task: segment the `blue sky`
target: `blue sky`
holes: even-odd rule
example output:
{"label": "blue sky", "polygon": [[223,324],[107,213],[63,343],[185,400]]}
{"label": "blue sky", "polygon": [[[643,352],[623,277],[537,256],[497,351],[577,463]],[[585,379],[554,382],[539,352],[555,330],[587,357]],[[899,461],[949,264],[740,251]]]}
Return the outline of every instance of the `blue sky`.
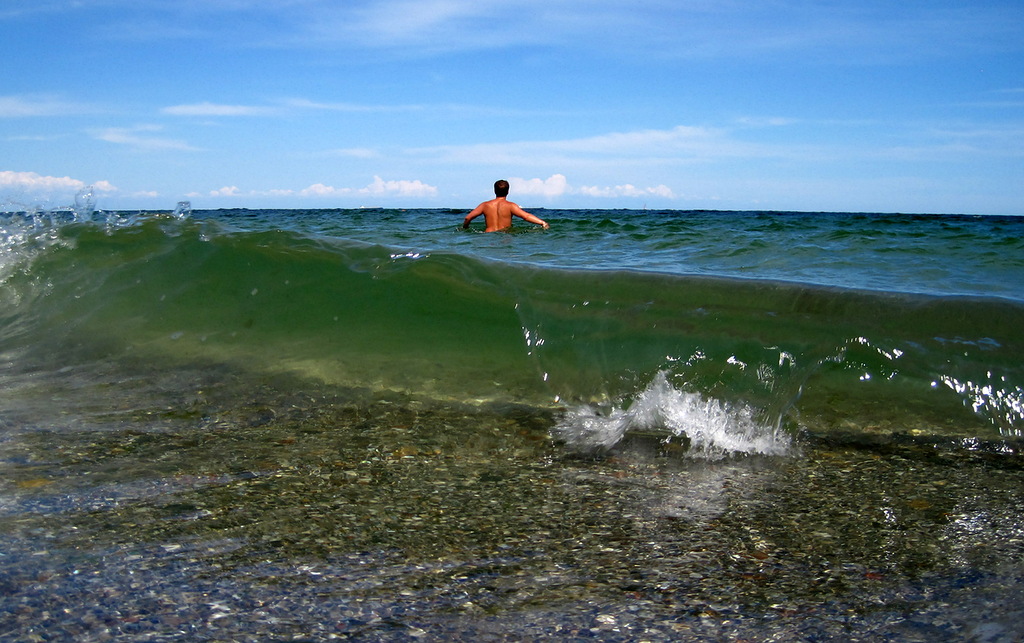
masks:
{"label": "blue sky", "polygon": [[525,207],[735,209],[1024,214],[1024,7],[1019,1],[601,0],[0,0],[0,210],[4,204],[63,205],[83,186],[92,185],[100,209],[171,209],[182,199],[197,207],[471,207],[489,196],[494,179],[509,178],[515,200]]}

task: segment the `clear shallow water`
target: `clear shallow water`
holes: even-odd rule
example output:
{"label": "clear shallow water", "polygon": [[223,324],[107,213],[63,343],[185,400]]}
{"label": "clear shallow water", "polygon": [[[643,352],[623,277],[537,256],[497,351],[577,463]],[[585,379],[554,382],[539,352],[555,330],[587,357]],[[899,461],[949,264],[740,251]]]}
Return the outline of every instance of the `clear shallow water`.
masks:
{"label": "clear shallow water", "polygon": [[1020,633],[1022,523],[1020,433],[1022,424],[1021,225],[1019,219],[890,215],[546,211],[554,229],[488,235],[457,231],[463,211],[217,211],[178,216],[74,211],[4,218],[0,270],[0,521],[4,547],[0,631],[13,641],[45,637],[216,640],[297,636],[365,639],[595,637],[607,639],[857,638],[1014,640]]}

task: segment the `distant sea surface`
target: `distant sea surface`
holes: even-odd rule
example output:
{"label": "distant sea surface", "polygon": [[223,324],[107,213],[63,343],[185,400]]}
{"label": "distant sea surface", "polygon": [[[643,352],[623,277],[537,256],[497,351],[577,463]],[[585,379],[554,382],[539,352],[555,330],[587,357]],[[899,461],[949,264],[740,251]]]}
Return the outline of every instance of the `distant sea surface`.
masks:
{"label": "distant sea surface", "polygon": [[426,636],[593,637],[616,640],[784,636],[839,640],[853,633],[918,641],[942,637],[1013,640],[1020,635],[1024,542],[1024,217],[884,214],[617,210],[531,210],[552,224],[547,231],[521,221],[507,234],[460,230],[465,209],[253,210],[106,212],[90,208],[0,213],[0,545],[0,638],[71,636],[84,640],[310,636],[394,640]]}

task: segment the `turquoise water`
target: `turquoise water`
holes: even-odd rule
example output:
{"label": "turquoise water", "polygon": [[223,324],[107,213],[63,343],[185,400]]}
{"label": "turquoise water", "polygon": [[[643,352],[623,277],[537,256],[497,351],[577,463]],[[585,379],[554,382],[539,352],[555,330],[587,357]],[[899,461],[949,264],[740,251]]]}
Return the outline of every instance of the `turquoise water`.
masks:
{"label": "turquoise water", "polygon": [[[433,636],[595,636],[614,640],[780,636],[830,639],[861,631],[879,637],[1018,636],[1022,542],[1020,445],[1024,419],[1024,218],[887,214],[540,210],[552,227],[491,234],[459,230],[464,210],[236,210],[163,213],[67,211],[0,214],[0,460],[8,473],[0,484],[5,598],[0,603],[0,631],[16,641],[45,636],[224,639],[327,635],[389,640]],[[67,608],[92,590],[106,596],[90,617]],[[1000,607],[983,619],[970,609],[973,600]]]}

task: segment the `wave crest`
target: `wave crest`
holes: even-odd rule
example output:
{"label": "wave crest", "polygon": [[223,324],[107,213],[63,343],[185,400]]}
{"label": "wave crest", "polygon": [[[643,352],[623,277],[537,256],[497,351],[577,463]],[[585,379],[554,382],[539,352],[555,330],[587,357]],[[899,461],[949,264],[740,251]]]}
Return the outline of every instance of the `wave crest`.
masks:
{"label": "wave crest", "polygon": [[662,370],[627,408],[614,408],[604,414],[588,404],[568,409],[556,427],[557,434],[568,446],[587,451],[611,449],[632,431],[664,431],[666,443],[674,437],[683,438],[689,442],[688,456],[697,458],[714,459],[743,454],[788,455],[791,449],[791,437],[780,429],[768,426],[758,420],[755,411],[747,405],[736,406],[677,389],[668,380],[666,373]]}

